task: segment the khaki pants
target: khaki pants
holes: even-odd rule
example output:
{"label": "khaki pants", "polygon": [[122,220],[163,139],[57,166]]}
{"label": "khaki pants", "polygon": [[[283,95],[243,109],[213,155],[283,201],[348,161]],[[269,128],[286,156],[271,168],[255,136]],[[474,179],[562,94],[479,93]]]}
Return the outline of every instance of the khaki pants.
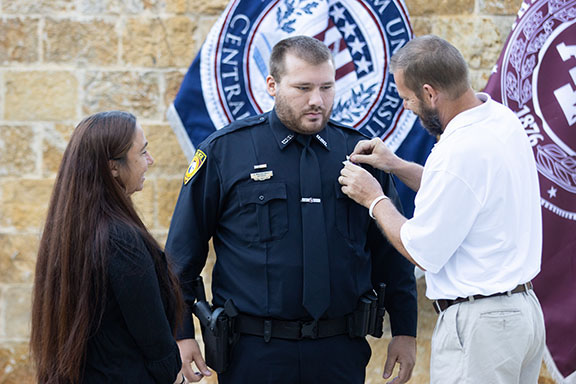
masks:
{"label": "khaki pants", "polygon": [[542,311],[535,293],[531,290],[527,292],[488,298],[453,305],[439,315],[432,339],[431,362],[431,384],[537,384],[545,345],[545,331]]}

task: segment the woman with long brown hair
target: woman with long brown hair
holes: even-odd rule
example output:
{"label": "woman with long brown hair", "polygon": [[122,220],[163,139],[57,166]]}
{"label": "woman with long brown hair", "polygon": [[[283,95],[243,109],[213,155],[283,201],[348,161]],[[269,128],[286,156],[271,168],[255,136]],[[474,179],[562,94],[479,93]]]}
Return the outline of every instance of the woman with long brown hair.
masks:
{"label": "woman with long brown hair", "polygon": [[173,336],[181,311],[182,301],[176,280],[167,263],[166,257],[137,214],[130,198],[131,194],[143,188],[144,174],[154,160],[148,152],[144,132],[133,115],[125,112],[113,111],[98,113],[86,118],[77,126],[65,151],[56,180],[39,249],[35,277],[32,314],[31,349],[39,383],[172,383],[180,377],[181,362],[178,348]]}

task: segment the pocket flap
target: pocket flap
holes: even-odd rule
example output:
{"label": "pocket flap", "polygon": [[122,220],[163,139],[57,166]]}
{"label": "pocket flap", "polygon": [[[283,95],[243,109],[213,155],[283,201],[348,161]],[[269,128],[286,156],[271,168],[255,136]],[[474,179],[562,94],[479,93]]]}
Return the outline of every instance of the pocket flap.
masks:
{"label": "pocket flap", "polygon": [[262,183],[258,182],[249,185],[245,185],[238,187],[239,198],[241,207],[248,204],[265,204],[272,200],[279,199],[287,199],[286,185],[283,183]]}

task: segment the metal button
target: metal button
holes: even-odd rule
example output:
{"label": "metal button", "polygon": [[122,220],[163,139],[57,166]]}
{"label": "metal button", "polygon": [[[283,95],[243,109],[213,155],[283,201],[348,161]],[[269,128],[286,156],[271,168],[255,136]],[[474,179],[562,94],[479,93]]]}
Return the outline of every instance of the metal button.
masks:
{"label": "metal button", "polygon": [[264,195],[260,195],[259,198],[259,200],[263,201],[264,199]]}

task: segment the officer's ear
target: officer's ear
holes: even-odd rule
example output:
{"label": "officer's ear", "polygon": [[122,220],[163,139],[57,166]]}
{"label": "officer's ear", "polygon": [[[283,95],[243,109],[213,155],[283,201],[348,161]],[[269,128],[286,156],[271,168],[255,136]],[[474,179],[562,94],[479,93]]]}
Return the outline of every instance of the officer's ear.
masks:
{"label": "officer's ear", "polygon": [[277,84],[275,79],[270,75],[268,75],[266,79],[267,88],[267,92],[268,92],[270,96],[275,97],[277,89],[276,88]]}

